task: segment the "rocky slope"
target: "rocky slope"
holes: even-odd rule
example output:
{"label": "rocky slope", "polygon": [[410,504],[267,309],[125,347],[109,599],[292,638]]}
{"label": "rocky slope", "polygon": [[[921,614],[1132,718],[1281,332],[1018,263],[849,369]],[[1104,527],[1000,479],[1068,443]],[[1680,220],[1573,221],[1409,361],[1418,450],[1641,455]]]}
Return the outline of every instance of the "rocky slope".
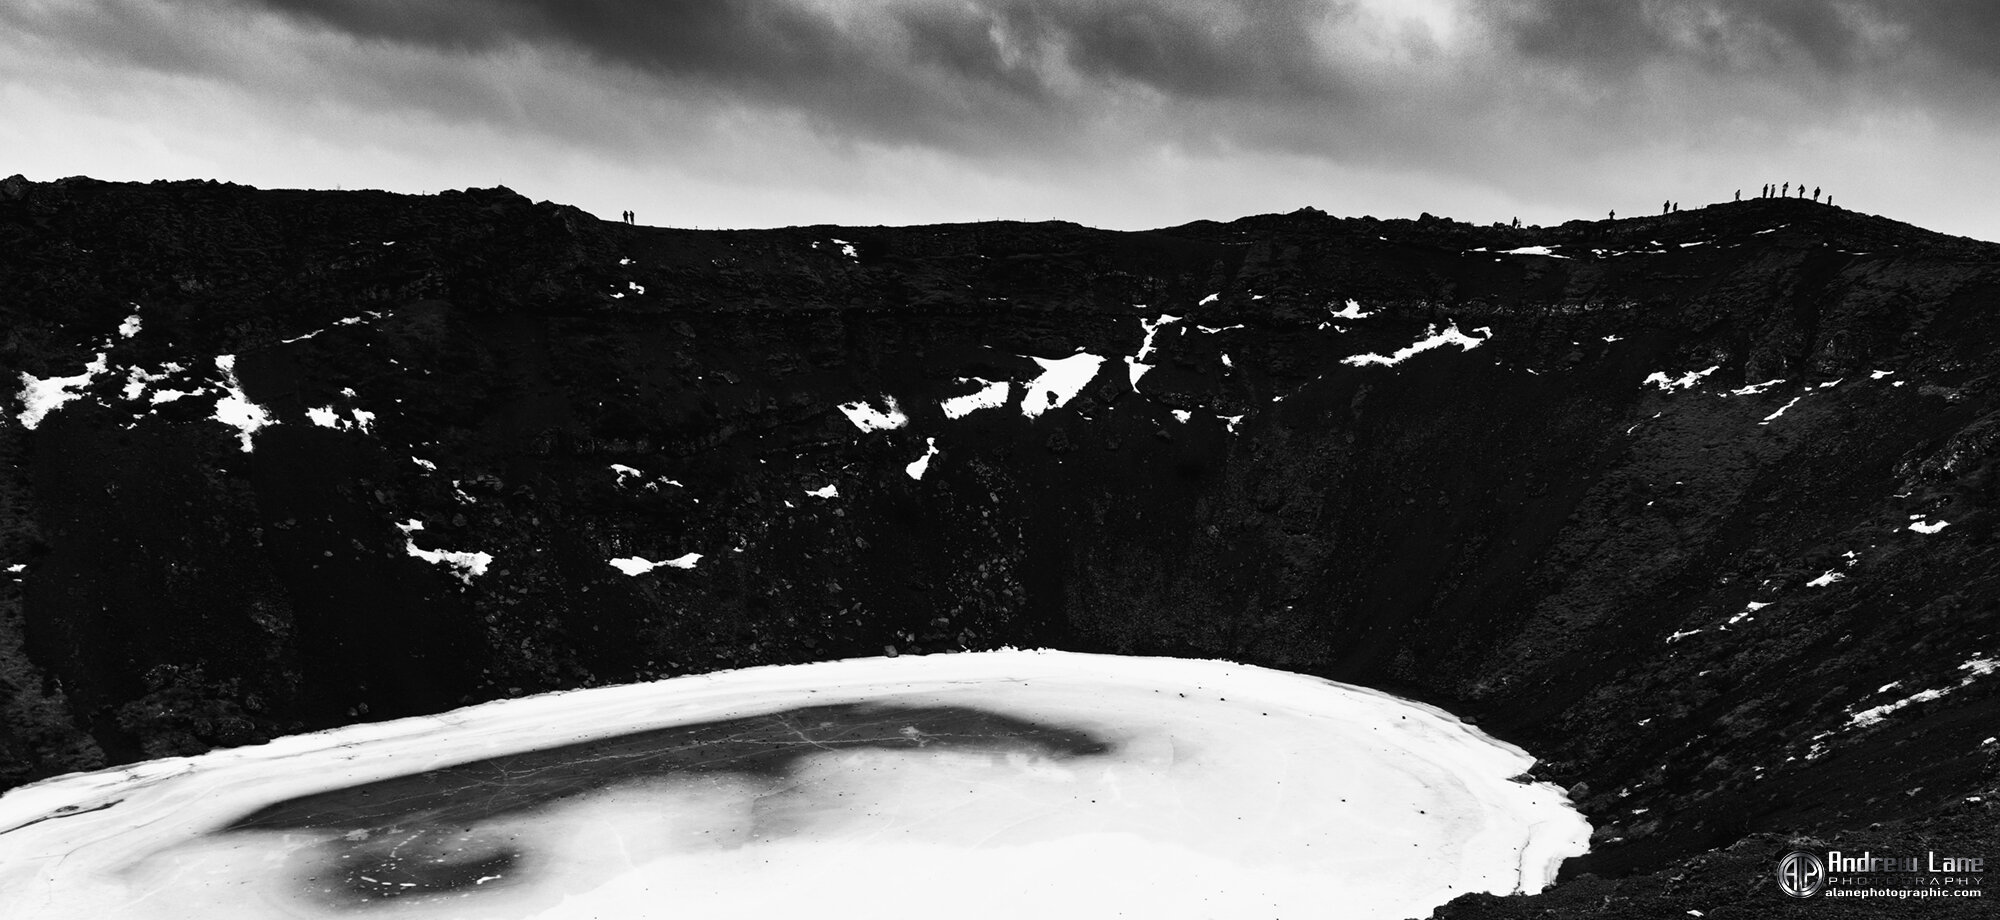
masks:
{"label": "rocky slope", "polygon": [[1450,916],[1780,911],[1769,860],[1791,840],[1866,835],[1880,850],[1940,839],[1995,854],[1991,799],[2000,770],[2000,546],[1995,540],[2000,444],[2000,248],[1799,200],[1749,200],[1661,217],[1520,229],[1295,213],[1124,234],[1060,223],[704,232],[623,226],[496,188],[429,196],[260,190],[210,183],[24,182],[0,181],[0,477],[0,742],[0,783],[516,694],[754,664],[1021,645],[1234,659],[1381,687],[1441,704],[1534,751],[1600,830],[1572,880],[1535,899],[1461,898]]}

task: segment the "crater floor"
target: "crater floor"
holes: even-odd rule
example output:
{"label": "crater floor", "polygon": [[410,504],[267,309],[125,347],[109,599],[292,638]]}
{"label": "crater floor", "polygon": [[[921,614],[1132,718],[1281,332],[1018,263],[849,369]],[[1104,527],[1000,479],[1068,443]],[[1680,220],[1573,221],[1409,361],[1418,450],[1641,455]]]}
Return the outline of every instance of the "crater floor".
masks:
{"label": "crater floor", "polygon": [[1555,787],[1518,780],[1534,759],[1437,709],[1360,687],[1227,662],[1032,651],[1004,651],[756,668],[491,703],[443,714],[346,728],[51,780],[0,796],[0,884],[19,918],[787,916],[828,911],[879,916],[1413,916],[1466,892],[1539,892],[1564,858],[1584,852],[1590,828]]}

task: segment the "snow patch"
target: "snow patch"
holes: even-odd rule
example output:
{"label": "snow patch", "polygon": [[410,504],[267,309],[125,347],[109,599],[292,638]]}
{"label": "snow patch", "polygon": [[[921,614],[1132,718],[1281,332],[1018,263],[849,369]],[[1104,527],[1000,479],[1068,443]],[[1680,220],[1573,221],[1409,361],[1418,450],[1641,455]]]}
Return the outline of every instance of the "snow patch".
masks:
{"label": "snow patch", "polygon": [[1160,328],[1169,324],[1180,322],[1182,317],[1162,313],[1156,320],[1149,322],[1143,319],[1139,320],[1145,334],[1141,347],[1133,357],[1134,361],[1143,362],[1155,350],[1154,341]]}
{"label": "snow patch", "polygon": [[1434,324],[1428,329],[1426,337],[1387,356],[1376,354],[1361,354],[1342,359],[1341,364],[1358,367],[1370,365],[1394,366],[1419,353],[1447,345],[1457,345],[1464,351],[1469,351],[1491,338],[1491,329],[1475,329],[1487,333],[1486,337],[1473,337],[1460,332],[1455,323],[1440,332]]}
{"label": "snow patch", "polygon": [[1021,407],[1024,416],[1033,418],[1052,408],[1060,408],[1072,400],[1095,376],[1105,358],[1083,351],[1066,358],[1054,359],[1027,356],[1043,368],[1043,373],[1029,383]]}
{"label": "snow patch", "polygon": [[1967,686],[1976,680],[2000,669],[2000,661],[1980,658],[1973,658],[1960,665],[1958,669],[1969,672],[1957,684],[1942,688],[1925,690],[1900,700],[1852,713],[1847,728],[1866,727],[1881,722],[1886,716],[1908,706],[1941,698],[1954,690]]}
{"label": "snow patch", "polygon": [[1331,311],[1330,316],[1335,319],[1352,320],[1364,319],[1374,314],[1363,310],[1355,299],[1347,299],[1342,309],[1337,311]]}
{"label": "snow patch", "polygon": [[1504,255],[1532,255],[1566,259],[1571,257],[1555,254],[1548,246],[1528,246],[1500,252]]}
{"label": "snow patch", "polygon": [[835,484],[829,484],[818,489],[810,490],[806,492],[808,496],[825,499],[830,499],[837,498],[839,494]]}
{"label": "snow patch", "polygon": [[473,578],[484,574],[494,559],[490,554],[483,552],[439,551],[424,550],[416,546],[413,540],[406,539],[406,550],[409,555],[437,565],[446,565],[453,569],[456,577],[467,585],[471,584]]}
{"label": "snow patch", "polygon": [[942,400],[941,408],[947,419],[957,419],[979,410],[1004,406],[1009,399],[1011,384],[1007,381],[991,381],[980,378],[957,378],[956,382],[961,384],[976,383],[982,387],[975,393]]}
{"label": "snow patch", "polygon": [[900,410],[893,396],[883,396],[887,411],[878,410],[866,401],[858,401],[837,405],[838,409],[859,429],[864,432],[899,429],[908,423],[908,418]]}
{"label": "snow patch", "polygon": [[1807,582],[1807,586],[1817,588],[1829,586],[1838,581],[1845,579],[1845,574],[1829,568],[1822,575]]}
{"label": "snow patch", "polygon": [[1716,365],[1701,371],[1691,371],[1678,378],[1670,378],[1663,372],[1653,372],[1642,381],[1642,385],[1651,384],[1656,385],[1662,392],[1672,392],[1678,389],[1690,389],[1699,384],[1701,380],[1719,370],[1720,366]]}
{"label": "snow patch", "polygon": [[23,407],[17,418],[24,428],[34,430],[48,414],[63,405],[80,397],[83,389],[87,388],[96,376],[105,372],[108,366],[106,353],[98,352],[81,374],[67,377],[37,378],[24,372],[18,375],[22,385],[18,398]]}
{"label": "snow patch", "polygon": [[1746,396],[1760,394],[1777,385],[1784,383],[1785,379],[1779,378],[1747,386],[1729,391],[1729,395],[1736,396]]}
{"label": "snow patch", "polygon": [[117,330],[117,334],[122,338],[129,339],[134,337],[142,330],[142,320],[138,314],[134,313],[123,320]]}
{"label": "snow patch", "polygon": [[639,556],[633,556],[608,560],[608,564],[629,576],[640,576],[657,568],[669,567],[687,570],[692,570],[703,556],[699,553],[688,553],[678,558],[661,561],[651,561]]}
{"label": "snow patch", "polygon": [[1804,397],[1795,397],[1778,409],[1760,421],[1759,425],[1767,425],[1779,418],[1800,401]]}
{"label": "snow patch", "polygon": [[926,452],[918,458],[907,465],[905,470],[907,475],[914,480],[921,480],[927,471],[931,458],[939,452],[935,446],[935,438],[926,438],[927,444]]}
{"label": "snow patch", "polygon": [[219,355],[214,360],[216,367],[224,373],[224,396],[218,400],[211,418],[237,430],[242,452],[249,453],[253,451],[253,436],[258,430],[277,423],[262,406],[250,401],[242,388],[236,372],[234,355]]}
{"label": "snow patch", "polygon": [[1936,534],[1948,526],[1950,522],[1942,521],[1931,522],[1923,521],[1914,521],[1908,525],[1908,529],[1925,535]]}

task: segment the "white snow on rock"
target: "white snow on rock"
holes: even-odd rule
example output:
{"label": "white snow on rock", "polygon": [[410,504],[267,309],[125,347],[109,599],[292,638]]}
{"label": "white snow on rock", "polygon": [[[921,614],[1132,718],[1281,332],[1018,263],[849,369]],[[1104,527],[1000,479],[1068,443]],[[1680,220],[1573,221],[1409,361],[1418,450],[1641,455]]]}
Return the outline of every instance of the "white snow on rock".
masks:
{"label": "white snow on rock", "polygon": [[142,318],[135,312],[123,320],[117,330],[118,335],[122,338],[129,339],[134,337],[142,330]]}
{"label": "white snow on rock", "polygon": [[1355,355],[1342,359],[1341,364],[1359,367],[1370,365],[1394,366],[1419,353],[1447,345],[1457,345],[1464,351],[1468,351],[1485,342],[1491,335],[1490,329],[1474,329],[1475,332],[1483,331],[1488,334],[1484,337],[1469,336],[1459,330],[1454,323],[1440,332],[1434,324],[1428,329],[1426,337],[1400,349],[1392,355],[1368,354]]}
{"label": "white snow on rock", "polygon": [[1571,257],[1555,254],[1548,246],[1528,246],[1500,252],[1504,255],[1532,255],[1566,259]]}
{"label": "white snow on rock", "polygon": [[1220,357],[1222,363],[1224,367],[1233,369],[1234,364],[1230,356],[1226,353],[1222,353]]}
{"label": "white snow on rock", "polygon": [[1142,377],[1154,367],[1150,364],[1141,363],[1129,356],[1124,358],[1128,371],[1128,381],[1133,392],[1138,392],[1138,383]]}
{"label": "white snow on rock", "polygon": [[907,465],[905,470],[907,475],[914,480],[921,480],[927,471],[931,458],[939,452],[935,445],[935,438],[926,438],[927,444],[925,453]]}
{"label": "white snow on rock", "polygon": [[1203,306],[1216,302],[1219,298],[1219,291],[1205,296],[1198,301],[1198,305]]}
{"label": "white snow on rock", "polygon": [[837,498],[839,494],[835,484],[829,484],[818,489],[809,490],[805,493],[809,496],[825,499]]}
{"label": "white snow on rock", "polygon": [[7,572],[16,574],[24,571],[26,567],[26,563],[17,563],[8,566],[6,570]]}
{"label": "white snow on rock", "polygon": [[1104,361],[1103,357],[1082,351],[1065,358],[1055,359],[1027,356],[1043,368],[1043,372],[1027,385],[1021,408],[1024,415],[1032,419],[1052,408],[1060,408],[1072,400],[1095,376]]}
{"label": "white snow on rock", "polygon": [[236,373],[234,355],[219,355],[214,359],[216,367],[224,373],[224,396],[217,402],[211,418],[238,430],[242,452],[253,452],[253,437],[256,431],[277,423],[263,407],[250,401],[241,386]]}
{"label": "white snow on rock", "polygon": [[1838,581],[1845,579],[1845,574],[1835,570],[1829,569],[1819,576],[1807,582],[1807,586],[1816,588],[1829,586]]}
{"label": "white snow on rock", "polygon": [[[170,362],[163,365],[160,372],[150,372],[136,365],[127,368],[125,385],[122,394],[127,401],[135,401],[144,396],[147,388],[153,384],[168,380],[172,375],[181,373],[184,369],[180,364]],[[152,403],[171,401],[180,397],[178,395],[162,399],[157,398],[157,393]],[[180,392],[164,390],[162,392]]]}
{"label": "white snow on rock", "polygon": [[981,378],[959,378],[955,381],[961,384],[977,383],[981,386],[975,393],[944,399],[941,404],[942,410],[948,419],[957,419],[979,410],[1004,406],[1009,399],[1011,384],[1007,381],[992,381]]}
{"label": "white snow on rock", "polygon": [[[0,858],[17,911],[40,920],[171,917],[235,920],[357,917],[673,918],[688,917],[1294,917],[1399,918],[1422,915],[1464,892],[1535,893],[1551,883],[1561,860],[1587,851],[1590,827],[1553,785],[1514,781],[1535,759],[1438,709],[1365,688],[1227,662],[1005,651],[853,660],[739,670],[493,702],[442,714],[371,723],[45,781],[0,796]],[[634,732],[741,723],[753,740],[796,745],[800,755],[774,777],[703,758],[708,745],[657,757],[583,757],[557,765],[588,793],[460,821],[378,798],[358,822],[320,829],[225,830],[233,821],[279,803],[405,776],[448,793],[457,777],[478,777],[468,796],[529,792],[546,777],[509,771],[491,759],[576,744],[627,744]],[[885,732],[812,731],[828,706],[873,706]],[[354,878],[377,864],[417,891],[388,901]],[[519,854],[447,889],[423,864],[466,867],[499,854]],[[956,711],[1052,727],[1053,740],[950,716]]]}
{"label": "white snow on rock", "polygon": [[17,398],[23,407],[16,417],[24,428],[34,430],[48,414],[64,404],[80,397],[83,389],[87,388],[96,376],[105,372],[108,367],[106,353],[98,352],[81,374],[65,377],[38,378],[24,372],[18,374],[22,387]]}
{"label": "white snow on rock", "polygon": [[837,405],[838,409],[861,431],[868,432],[901,428],[908,423],[908,418],[900,410],[893,396],[883,396],[886,410],[878,410],[865,400]]}
{"label": "white snow on rock", "polygon": [[1189,410],[1175,409],[1171,411],[1172,416],[1179,422],[1183,424],[1190,422],[1192,414]]}
{"label": "white snow on rock", "polygon": [[1795,397],[1778,409],[1760,421],[1759,425],[1767,425],[1784,415],[1787,411],[1799,402],[1804,397]]}
{"label": "white snow on rock", "polygon": [[446,565],[453,569],[456,577],[466,584],[470,584],[473,578],[484,574],[494,559],[490,554],[483,552],[443,551],[424,550],[416,546],[415,541],[406,539],[406,550],[409,555],[437,565]]}
{"label": "white snow on rock", "polygon": [[1938,533],[1950,524],[1946,521],[1929,522],[1925,521],[1914,521],[1908,525],[1908,529],[1926,535]]}
{"label": "white snow on rock", "polygon": [[661,567],[669,567],[690,570],[694,568],[703,555],[699,553],[688,553],[678,558],[662,561],[651,561],[638,556],[627,557],[609,560],[609,564],[629,576],[639,576]]}
{"label": "white snow on rock", "polygon": [[1760,394],[1777,385],[1782,384],[1786,381],[1781,378],[1765,381],[1729,391],[1729,395],[1736,396],[1746,396]]}
{"label": "white snow on rock", "polygon": [[1642,385],[1649,384],[1656,385],[1662,392],[1672,392],[1677,389],[1690,389],[1699,384],[1701,380],[1719,370],[1719,365],[1700,371],[1692,371],[1678,378],[1670,378],[1663,372],[1654,372],[1642,381]]}
{"label": "white snow on rock", "polygon": [[1141,347],[1131,360],[1143,363],[1151,353],[1156,350],[1154,343],[1157,334],[1160,328],[1166,325],[1180,322],[1182,317],[1162,313],[1156,320],[1148,321],[1143,319],[1139,320],[1145,334]]}
{"label": "white snow on rock", "polygon": [[1852,713],[1847,728],[1864,727],[1881,722],[1887,715],[1913,704],[1932,701],[1941,698],[1952,691],[1968,685],[1979,679],[2000,669],[2000,661],[1974,657],[1960,665],[1959,670],[1969,672],[1956,685],[1922,691],[1900,700]]}
{"label": "white snow on rock", "polygon": [[609,467],[616,477],[616,484],[623,486],[628,478],[636,478],[643,479],[645,475],[641,470],[627,465],[613,463]]}
{"label": "white snow on rock", "polygon": [[1887,377],[1893,375],[1894,371],[1882,370],[1877,370],[1871,371],[1870,380],[1879,380]]}
{"label": "white snow on rock", "polygon": [[853,243],[839,239],[831,239],[830,242],[839,248],[842,254],[848,258],[858,260],[858,253]]}
{"label": "white snow on rock", "polygon": [[1217,418],[1225,423],[1228,432],[1235,433],[1239,424],[1245,417],[1242,413],[1234,416],[1224,416],[1218,415]]}
{"label": "white snow on rock", "polygon": [[1362,310],[1358,302],[1352,299],[1347,299],[1342,309],[1329,313],[1333,319],[1357,320],[1366,318],[1374,314]]}
{"label": "white snow on rock", "polygon": [[411,459],[413,463],[428,471],[437,471],[437,466],[434,462],[424,459],[412,456]]}
{"label": "white snow on rock", "polygon": [[317,426],[338,430],[357,430],[369,434],[376,414],[364,410],[350,409],[351,418],[344,418],[330,406],[306,409],[306,413],[310,421]]}

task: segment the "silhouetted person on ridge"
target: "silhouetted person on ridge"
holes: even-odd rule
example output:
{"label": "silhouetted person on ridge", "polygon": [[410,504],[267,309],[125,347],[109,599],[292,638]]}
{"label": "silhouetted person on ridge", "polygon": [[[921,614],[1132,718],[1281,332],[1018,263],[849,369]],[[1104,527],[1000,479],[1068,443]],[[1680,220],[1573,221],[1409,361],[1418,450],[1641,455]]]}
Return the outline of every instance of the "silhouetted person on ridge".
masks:
{"label": "silhouetted person on ridge", "polygon": [[1790,183],[1788,182],[1783,184],[1781,192],[1781,197],[1789,197]]}
{"label": "silhouetted person on ridge", "polygon": [[1736,202],[1741,202],[1741,190],[1739,189],[1735,191],[1734,198]]}
{"label": "silhouetted person on ridge", "polygon": [[1663,202],[1662,215],[1668,214],[1671,210],[1671,201]]}
{"label": "silhouetted person on ridge", "polygon": [[1616,215],[1615,209],[1609,212],[1609,219],[1615,221]]}
{"label": "silhouetted person on ridge", "polygon": [[1821,187],[1815,187],[1812,196],[1814,201],[1818,202],[1821,192]]}

